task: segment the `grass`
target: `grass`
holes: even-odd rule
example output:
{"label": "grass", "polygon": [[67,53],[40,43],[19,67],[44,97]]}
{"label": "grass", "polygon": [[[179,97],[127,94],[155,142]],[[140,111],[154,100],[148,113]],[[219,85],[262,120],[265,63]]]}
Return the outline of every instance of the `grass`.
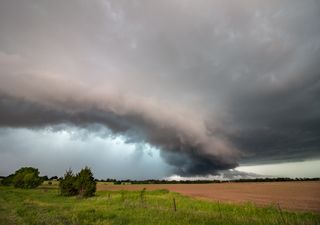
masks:
{"label": "grass", "polygon": [[[311,213],[299,213],[283,211],[281,212],[275,207],[262,208],[249,204],[238,205],[217,203],[198,200],[165,190],[147,191],[118,191],[114,192],[102,191],[97,192],[95,197],[84,199],[80,199],[76,197],[64,197],[58,195],[58,190],[52,187],[53,185],[44,185],[39,189],[29,190],[15,189],[11,187],[0,187],[0,225],[23,224],[45,225],[66,224],[97,224],[134,224],[138,225],[151,224],[158,224],[169,225],[173,224],[186,225],[208,224],[212,225],[217,224],[259,224],[263,225],[282,224],[294,224],[298,225],[303,224],[320,224],[320,215]],[[175,198],[177,209],[175,213],[173,209],[173,198]]]}

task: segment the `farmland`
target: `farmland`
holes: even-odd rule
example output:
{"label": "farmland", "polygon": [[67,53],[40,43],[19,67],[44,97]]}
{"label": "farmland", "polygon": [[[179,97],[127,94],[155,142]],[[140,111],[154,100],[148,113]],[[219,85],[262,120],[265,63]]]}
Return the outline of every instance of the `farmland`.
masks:
{"label": "farmland", "polygon": [[145,187],[148,190],[165,189],[185,195],[198,198],[233,203],[240,203],[251,202],[260,206],[277,205],[279,204],[281,208],[291,210],[308,211],[312,211],[320,213],[320,181],[311,181],[309,182],[268,182],[246,183],[240,183],[196,184],[177,184],[143,185],[104,185],[103,183],[98,185],[98,190],[140,190]]}
{"label": "farmland", "polygon": [[[147,224],[178,224],[182,225],[186,224],[269,224],[320,224],[320,213],[288,211],[278,207],[277,205],[269,205],[266,207],[258,207],[252,203],[231,204],[220,201],[208,201],[186,196],[187,190],[200,188],[198,185],[180,186],[174,186],[162,185],[154,186],[98,184],[98,190],[95,196],[90,198],[68,197],[60,196],[57,188],[57,182],[51,185],[45,184],[36,189],[29,190],[17,189],[10,187],[0,187],[0,225],[21,224],[134,224],[140,225]],[[147,190],[139,189],[147,187]],[[183,195],[174,191],[180,191]],[[204,185],[203,189],[208,186]]]}

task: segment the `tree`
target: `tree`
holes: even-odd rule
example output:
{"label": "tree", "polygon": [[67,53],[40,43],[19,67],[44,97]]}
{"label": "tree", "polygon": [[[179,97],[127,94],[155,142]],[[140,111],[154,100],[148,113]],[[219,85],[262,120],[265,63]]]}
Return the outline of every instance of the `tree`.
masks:
{"label": "tree", "polygon": [[13,185],[13,182],[14,174],[12,174],[6,177],[1,180],[1,184],[7,186]]}
{"label": "tree", "polygon": [[71,169],[67,170],[63,177],[60,181],[59,186],[60,190],[60,194],[64,196],[73,196],[78,194],[79,192],[76,186],[76,178]]}
{"label": "tree", "polygon": [[48,176],[43,176],[40,178],[44,181],[48,181],[49,180]]}
{"label": "tree", "polygon": [[58,176],[53,176],[49,179],[52,180],[57,180],[58,178]]}
{"label": "tree", "polygon": [[76,184],[78,190],[81,197],[89,197],[94,195],[96,191],[96,182],[94,178],[90,168],[86,167],[80,171],[77,175],[77,179]]}
{"label": "tree", "polygon": [[64,176],[60,181],[59,186],[61,195],[66,196],[73,196],[78,195],[82,197],[89,197],[94,195],[96,191],[96,182],[94,178],[90,168],[86,167],[80,171],[76,176],[74,175],[72,170],[71,169],[67,170]]}
{"label": "tree", "polygon": [[13,184],[15,188],[22,188],[26,189],[35,188],[41,184],[42,183],[42,179],[39,176],[39,170],[35,168],[31,167],[23,167],[18,170],[12,175],[10,175],[6,178],[5,183],[9,184],[9,185]]}

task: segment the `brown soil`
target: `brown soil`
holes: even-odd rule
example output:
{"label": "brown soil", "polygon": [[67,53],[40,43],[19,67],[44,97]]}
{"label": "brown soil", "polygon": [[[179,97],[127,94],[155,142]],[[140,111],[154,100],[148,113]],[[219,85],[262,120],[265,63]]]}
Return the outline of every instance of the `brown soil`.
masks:
{"label": "brown soil", "polygon": [[250,183],[231,183],[209,184],[162,184],[152,185],[154,184],[146,185],[122,185],[98,184],[98,190],[141,190],[145,187],[147,190],[166,189],[175,192],[194,197],[199,198],[217,201],[229,202],[233,203],[252,202],[261,206],[265,206],[273,204],[280,205],[281,208],[291,210],[320,212],[320,182],[316,181],[314,182],[308,181],[310,182],[272,182]]}

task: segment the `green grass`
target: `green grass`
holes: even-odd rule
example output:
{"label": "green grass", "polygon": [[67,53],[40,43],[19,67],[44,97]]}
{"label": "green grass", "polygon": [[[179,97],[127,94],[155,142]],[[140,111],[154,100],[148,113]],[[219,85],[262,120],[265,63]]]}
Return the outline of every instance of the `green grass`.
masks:
{"label": "green grass", "polygon": [[[15,189],[11,187],[0,187],[0,225],[20,224],[49,225],[62,224],[132,224],[141,225],[148,224],[152,225],[157,224],[169,225],[173,224],[186,225],[208,224],[212,225],[217,224],[259,224],[263,225],[282,224],[320,224],[320,215],[309,213],[280,212],[274,207],[262,208],[256,207],[251,204],[238,205],[226,204],[221,204],[199,200],[197,200],[164,190],[148,191],[142,197],[140,191],[123,191],[111,192],[105,191],[97,192],[95,197],[84,199],[80,199],[76,197],[63,197],[58,195],[58,190],[51,188],[45,188],[49,185],[45,185],[40,188],[32,190]],[[173,198],[175,198],[177,207],[177,212],[173,211]]]}

